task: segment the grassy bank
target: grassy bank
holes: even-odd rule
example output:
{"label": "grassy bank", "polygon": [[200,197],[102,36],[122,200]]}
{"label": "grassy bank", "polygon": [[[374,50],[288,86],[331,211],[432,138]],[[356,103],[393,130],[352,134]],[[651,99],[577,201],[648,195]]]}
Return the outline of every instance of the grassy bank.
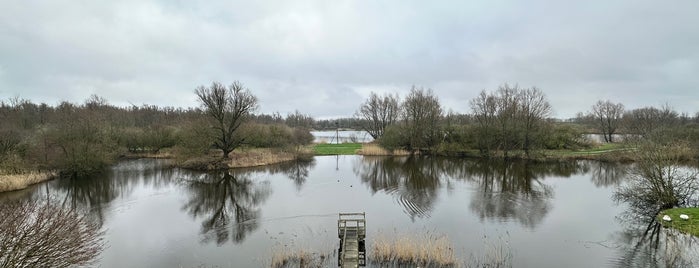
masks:
{"label": "grassy bank", "polygon": [[[608,161],[632,161],[634,149],[622,144],[602,144],[589,148],[577,150],[541,150],[533,151],[527,156],[523,150],[513,150],[508,152],[508,158],[519,159],[548,160],[561,160],[582,159]],[[340,144],[317,144],[313,146],[313,151],[315,155],[350,155],[357,154],[362,155],[383,156],[410,155],[410,152],[405,150],[389,150],[384,148],[377,144],[371,143],[364,144],[358,143],[344,143]],[[479,158],[483,157],[478,150],[440,150],[432,153],[436,155],[467,157]],[[494,152],[488,157],[493,158],[504,158],[503,152]]]}
{"label": "grassy bank", "polygon": [[32,172],[20,174],[4,174],[0,173],[0,192],[12,191],[24,189],[34,184],[52,179],[53,178],[57,177],[58,173],[51,171],[44,172]]}
{"label": "grassy bank", "polygon": [[196,170],[219,170],[235,168],[263,166],[285,162],[294,160],[312,153],[308,150],[291,151],[287,150],[264,148],[248,148],[246,149],[237,149],[229,154],[229,159],[222,158],[220,152],[212,151],[209,155],[189,158],[179,160],[177,165],[179,167]]}
{"label": "grassy bank", "polygon": [[[657,219],[663,226],[673,228],[685,233],[687,233],[695,236],[699,236],[699,208],[675,208],[662,211],[657,215]],[[665,214],[671,217],[672,221],[668,222],[661,219]],[[689,216],[689,220],[684,220],[679,217],[680,214],[685,214]]]}
{"label": "grassy bank", "polygon": [[320,144],[314,144],[313,149],[315,155],[351,155],[356,154],[357,151],[362,148],[362,143],[350,143],[332,144],[322,143]]}

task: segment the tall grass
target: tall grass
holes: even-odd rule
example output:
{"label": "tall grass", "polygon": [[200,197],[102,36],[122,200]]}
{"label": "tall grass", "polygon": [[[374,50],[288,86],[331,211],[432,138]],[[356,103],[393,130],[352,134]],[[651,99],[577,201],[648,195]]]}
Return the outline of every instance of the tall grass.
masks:
{"label": "tall grass", "polygon": [[393,266],[448,267],[456,267],[458,262],[454,254],[454,248],[451,242],[446,236],[442,235],[438,236],[429,234],[421,235],[408,234],[399,236],[396,238],[378,237],[373,241],[373,245],[370,253],[371,261],[382,266]]}
{"label": "tall grass", "polygon": [[478,267],[499,268],[512,267],[512,251],[506,238],[500,237],[496,240],[487,239],[484,237],[483,246],[484,252],[476,254],[471,254],[467,260],[460,260],[455,257],[454,247],[451,241],[444,235],[429,232],[422,234],[413,233],[409,234],[402,234],[389,237],[378,237],[372,241],[372,247],[369,256],[372,263],[380,267]]}
{"label": "tall grass", "polygon": [[313,268],[330,266],[329,254],[319,253],[312,253],[303,249],[299,249],[293,250],[286,247],[284,249],[273,249],[270,267],[275,268],[293,267],[306,268]]}
{"label": "tall grass", "polygon": [[0,192],[11,191],[18,190],[26,188],[31,185],[51,179],[57,176],[59,174],[54,171],[46,171],[42,172],[32,172],[17,174],[2,174],[0,171]]}
{"label": "tall grass", "polygon": [[410,155],[410,152],[400,149],[392,150],[388,150],[382,147],[377,144],[363,144],[361,149],[357,151],[357,154],[361,155],[374,156],[389,156],[394,155],[392,156]]}
{"label": "tall grass", "polygon": [[513,266],[512,259],[512,251],[507,240],[502,237],[500,237],[495,241],[488,240],[484,238],[484,248],[485,250],[482,255],[474,255],[472,254],[467,262],[465,262],[465,267],[477,267],[500,268],[511,267]]}

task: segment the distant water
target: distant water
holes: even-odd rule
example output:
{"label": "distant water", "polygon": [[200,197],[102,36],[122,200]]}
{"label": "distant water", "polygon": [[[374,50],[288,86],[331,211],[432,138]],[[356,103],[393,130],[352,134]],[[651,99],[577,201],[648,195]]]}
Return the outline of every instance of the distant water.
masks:
{"label": "distant water", "polygon": [[[340,132],[332,131],[312,131],[314,138],[314,143],[338,143],[339,139],[339,143],[354,142],[366,143],[374,140],[366,131],[338,131]],[[335,137],[336,135],[340,137]]]}

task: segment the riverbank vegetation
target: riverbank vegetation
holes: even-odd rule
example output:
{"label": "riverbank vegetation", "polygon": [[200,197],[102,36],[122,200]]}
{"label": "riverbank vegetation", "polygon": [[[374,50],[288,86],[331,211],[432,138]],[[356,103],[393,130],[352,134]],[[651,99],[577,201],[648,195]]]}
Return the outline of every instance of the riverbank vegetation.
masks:
{"label": "riverbank vegetation", "polygon": [[[570,158],[577,159],[596,159],[608,161],[633,161],[639,156],[634,152],[644,143],[666,144],[680,141],[688,150],[688,157],[695,160],[699,157],[699,112],[694,117],[676,112],[668,105],[625,110],[624,105],[606,100],[595,103],[588,112],[580,112],[577,117],[565,120],[551,118],[553,109],[542,90],[535,87],[526,88],[504,84],[494,91],[483,91],[464,106],[469,107],[471,112],[464,114],[444,111],[435,93],[430,89],[414,87],[402,101],[399,96],[389,95],[380,96],[374,93],[360,106],[356,114],[357,124],[373,136],[380,146],[388,150],[401,149],[412,153],[497,158],[552,159]],[[594,140],[591,135],[601,135],[601,140]]]}
{"label": "riverbank vegetation", "polygon": [[[193,90],[201,106],[192,108],[161,107],[149,105],[119,107],[98,96],[92,95],[82,103],[61,102],[54,106],[43,103],[39,104],[17,97],[0,101],[0,173],[5,184],[21,185],[7,180],[28,177],[38,173],[66,176],[82,176],[99,172],[119,158],[130,157],[172,157],[182,167],[210,169],[276,163],[294,157],[316,154],[355,154],[372,155],[433,154],[465,157],[547,159],[596,159],[608,161],[632,161],[639,157],[636,151],[644,143],[666,144],[679,141],[687,148],[687,158],[696,160],[699,154],[699,113],[693,117],[674,111],[669,105],[626,110],[624,105],[606,100],[595,103],[588,112],[582,112],[575,118],[564,120],[552,118],[553,109],[542,90],[535,87],[526,88],[504,84],[493,91],[483,91],[463,106],[471,112],[462,114],[444,110],[433,90],[414,86],[405,98],[392,94],[379,95],[373,92],[360,106],[354,118],[316,120],[295,110],[284,118],[280,113],[257,114],[258,100],[242,83],[235,82],[228,86],[215,82],[208,86],[201,86]],[[310,129],[335,129],[348,127],[365,129],[376,141],[371,145],[343,145],[339,149],[329,145],[308,146],[313,140]],[[605,138],[598,141],[590,139],[590,134],[598,134]],[[236,151],[253,152],[261,147],[263,156]],[[253,156],[253,161],[239,161],[246,156]]]}
{"label": "riverbank vegetation", "polygon": [[[692,208],[676,208],[664,210],[659,213],[656,218],[657,222],[660,222],[663,226],[673,228],[685,233],[695,236],[699,237],[699,208],[694,207]],[[668,215],[673,221],[665,221],[661,219],[664,215]],[[681,213],[690,217],[686,220],[680,218]]]}
{"label": "riverbank vegetation", "polygon": [[[36,174],[44,174],[64,176],[82,176],[98,173],[118,159],[126,157],[173,157],[179,165],[191,160],[207,160],[211,154],[227,157],[239,157],[254,156],[249,163],[255,165],[286,161],[310,152],[303,147],[312,142],[313,137],[310,133],[312,118],[297,111],[284,118],[278,113],[270,115],[252,113],[257,104],[254,96],[237,81],[227,88],[216,82],[209,87],[199,87],[196,92],[202,100],[202,108],[188,108],[160,107],[149,105],[120,107],[112,105],[99,96],[93,95],[81,103],[62,102],[54,106],[44,103],[39,104],[17,97],[7,100],[0,100],[0,183],[6,189],[17,189],[38,181]],[[225,94],[221,96],[209,96],[223,101],[221,110],[207,102],[207,90]],[[246,165],[245,161],[235,159],[228,165],[193,165],[193,167],[218,167],[225,168]],[[237,148],[244,148],[247,153],[229,154]],[[262,148],[262,154],[249,153]],[[234,110],[241,106],[243,110]],[[40,176],[47,179],[52,176]]]}

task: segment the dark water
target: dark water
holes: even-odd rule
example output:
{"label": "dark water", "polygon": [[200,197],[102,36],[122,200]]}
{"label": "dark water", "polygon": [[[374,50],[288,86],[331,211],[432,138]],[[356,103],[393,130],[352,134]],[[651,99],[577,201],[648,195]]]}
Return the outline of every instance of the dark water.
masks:
{"label": "dark water", "polygon": [[624,180],[624,166],[584,161],[540,164],[521,162],[484,161],[443,158],[397,157],[325,156],[306,162],[294,162],[267,167],[209,174],[168,168],[164,160],[137,160],[121,162],[103,176],[86,179],[64,179],[51,181],[24,191],[0,195],[0,199],[34,198],[48,193],[73,206],[83,208],[106,229],[108,247],[101,257],[100,267],[261,267],[269,265],[271,252],[292,248],[332,254],[337,247],[336,224],[337,212],[367,212],[367,246],[370,250],[372,237],[412,233],[446,234],[454,244],[458,257],[466,263],[471,256],[483,256],[494,248],[504,248],[511,256],[515,267],[666,267],[691,266],[697,255],[696,239],[660,228],[625,213],[624,204],[616,205],[611,198],[615,188]]}

